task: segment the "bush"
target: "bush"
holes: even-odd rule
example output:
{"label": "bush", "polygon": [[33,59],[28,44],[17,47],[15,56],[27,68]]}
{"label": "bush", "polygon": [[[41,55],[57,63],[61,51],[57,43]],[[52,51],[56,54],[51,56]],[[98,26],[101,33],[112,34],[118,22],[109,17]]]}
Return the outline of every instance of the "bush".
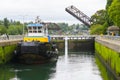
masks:
{"label": "bush", "polygon": [[104,27],[102,25],[98,24],[94,25],[92,25],[90,29],[90,34],[94,34],[99,35],[104,33]]}
{"label": "bush", "polygon": [[3,25],[0,25],[0,33],[1,35],[6,33],[6,29],[7,30]]}

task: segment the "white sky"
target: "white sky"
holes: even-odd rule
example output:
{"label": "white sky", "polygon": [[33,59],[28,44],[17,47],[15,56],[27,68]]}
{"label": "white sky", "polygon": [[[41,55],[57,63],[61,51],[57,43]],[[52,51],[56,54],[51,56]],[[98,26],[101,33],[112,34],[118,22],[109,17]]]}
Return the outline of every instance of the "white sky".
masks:
{"label": "white sky", "polygon": [[89,16],[93,15],[97,10],[104,9],[106,4],[106,0],[0,0],[0,19],[4,19],[2,18],[6,17],[10,19],[19,20],[23,20],[23,16],[24,16],[24,20],[34,21],[34,20],[36,16],[40,16],[40,18],[44,21],[49,21],[62,22],[66,21],[67,23],[67,21],[75,23],[79,23],[80,22],[71,15],[65,11],[65,8],[71,5],[74,5],[75,6],[84,13]]}

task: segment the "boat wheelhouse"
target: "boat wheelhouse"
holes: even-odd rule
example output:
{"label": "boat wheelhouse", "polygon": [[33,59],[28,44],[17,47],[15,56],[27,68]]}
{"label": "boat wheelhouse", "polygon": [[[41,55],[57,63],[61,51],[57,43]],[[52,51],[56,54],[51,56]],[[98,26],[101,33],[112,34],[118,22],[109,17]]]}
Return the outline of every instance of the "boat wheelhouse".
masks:
{"label": "boat wheelhouse", "polygon": [[38,41],[41,42],[50,42],[50,36],[48,34],[48,30],[46,25],[45,24],[37,23],[31,23],[33,24],[28,24],[27,27],[28,32],[26,37],[24,37],[24,42]]}

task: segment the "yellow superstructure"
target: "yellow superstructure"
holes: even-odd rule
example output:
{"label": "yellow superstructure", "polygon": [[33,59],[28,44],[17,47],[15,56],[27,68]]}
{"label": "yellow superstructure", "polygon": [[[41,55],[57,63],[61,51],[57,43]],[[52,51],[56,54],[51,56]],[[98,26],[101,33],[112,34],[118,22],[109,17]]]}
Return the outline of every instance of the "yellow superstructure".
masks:
{"label": "yellow superstructure", "polygon": [[23,41],[24,39],[24,42],[30,42],[34,41],[45,42],[49,42],[49,41],[48,37],[40,37],[36,36],[38,37],[32,36],[34,37],[30,36],[32,37],[24,37]]}

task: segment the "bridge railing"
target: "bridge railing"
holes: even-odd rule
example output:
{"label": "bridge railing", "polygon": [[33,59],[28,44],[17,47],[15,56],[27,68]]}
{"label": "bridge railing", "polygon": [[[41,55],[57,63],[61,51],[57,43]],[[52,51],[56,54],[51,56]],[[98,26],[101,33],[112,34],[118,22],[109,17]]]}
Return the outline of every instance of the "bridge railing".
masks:
{"label": "bridge railing", "polygon": [[98,35],[49,35],[52,37],[67,37],[65,36],[70,37],[96,37]]}
{"label": "bridge railing", "polygon": [[120,41],[120,36],[111,36],[105,35],[107,36],[99,36],[99,38],[108,39],[109,40]]}
{"label": "bridge railing", "polygon": [[55,39],[60,40],[58,39],[62,40],[66,38],[64,37],[66,37],[71,40],[72,39],[92,39],[97,36],[93,35],[51,35],[51,39],[53,39],[57,40]]}

